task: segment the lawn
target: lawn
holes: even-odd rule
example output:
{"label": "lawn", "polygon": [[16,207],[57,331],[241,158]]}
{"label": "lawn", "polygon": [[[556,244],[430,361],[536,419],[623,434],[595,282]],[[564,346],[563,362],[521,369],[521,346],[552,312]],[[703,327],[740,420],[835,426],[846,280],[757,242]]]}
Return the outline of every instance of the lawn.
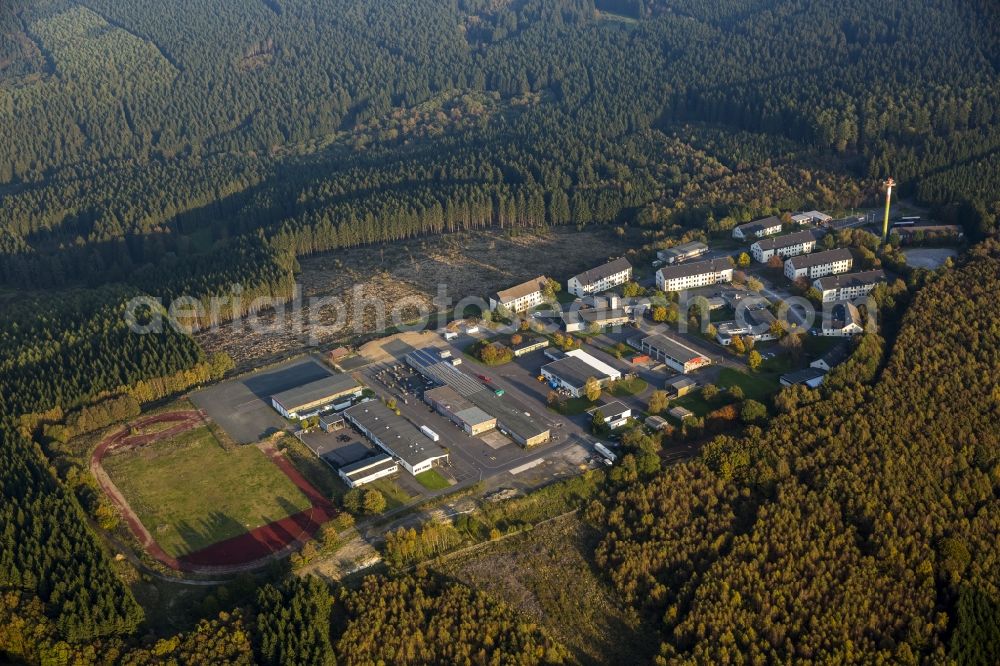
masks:
{"label": "lawn", "polygon": [[745,397],[764,402],[769,400],[780,388],[777,377],[766,374],[757,374],[751,375],[728,368],[723,368],[720,372],[717,385],[722,388],[727,388],[734,385],[739,385],[743,391]]}
{"label": "lawn", "polygon": [[[690,410],[696,417],[703,417],[709,412],[718,407],[723,406],[721,402],[717,404],[711,405],[702,398],[699,391],[695,391],[680,398],[670,401],[670,406],[680,406]],[[665,412],[660,415],[666,417],[667,413]]]}
{"label": "lawn", "polygon": [[569,304],[574,302],[577,297],[573,294],[564,290],[560,290],[556,295],[556,300],[561,304]]}
{"label": "lawn", "polygon": [[831,349],[839,344],[843,343],[845,339],[831,336],[825,336],[805,335],[803,342],[803,348],[807,354],[816,357],[822,356]]}
{"label": "lawn", "polygon": [[556,405],[550,405],[550,409],[552,409],[560,414],[568,416],[581,414],[591,407],[599,403],[592,402],[584,396],[574,398],[566,398]]}
{"label": "lawn", "polygon": [[730,306],[723,306],[725,307],[715,309],[710,312],[710,322],[715,323],[727,321],[731,321],[735,319],[735,312]]}
{"label": "lawn", "polygon": [[[780,388],[777,373],[762,372],[757,374],[749,374],[737,371],[730,368],[723,368],[720,372],[716,385],[723,390],[738,384],[743,391],[745,398],[752,399],[768,404],[773,396]],[[678,399],[670,401],[671,406],[680,406],[689,410],[698,417],[704,417],[710,412],[732,402],[734,398],[726,392],[720,392],[716,398],[709,404],[701,395],[700,390],[696,390]],[[781,356],[771,361],[781,363]]]}
{"label": "lawn", "polygon": [[106,457],[102,465],[158,544],[170,555],[179,556],[199,550],[212,544],[309,508],[309,499],[256,447],[246,446],[228,451],[223,449],[207,427],[201,427],[134,451]]}
{"label": "lawn", "polygon": [[765,373],[774,373],[783,374],[791,371],[802,365],[799,363],[794,362],[789,354],[779,352],[775,357],[763,361],[761,368]]}
{"label": "lawn", "polygon": [[412,498],[408,493],[393,480],[384,477],[366,485],[380,491],[386,500],[386,510],[392,510],[403,506],[410,502]]}
{"label": "lawn", "polygon": [[431,469],[415,475],[415,479],[423,486],[428,489],[433,491],[440,490],[447,488],[451,485],[447,479],[436,470]]}
{"label": "lawn", "polygon": [[647,389],[648,383],[640,377],[628,377],[615,382],[610,393],[616,397],[626,397],[640,394]]}

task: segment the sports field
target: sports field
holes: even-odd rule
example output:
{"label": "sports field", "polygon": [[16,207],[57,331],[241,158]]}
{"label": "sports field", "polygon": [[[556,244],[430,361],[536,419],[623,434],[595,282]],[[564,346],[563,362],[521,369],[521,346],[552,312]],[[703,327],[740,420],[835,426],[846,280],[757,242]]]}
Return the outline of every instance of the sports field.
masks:
{"label": "sports field", "polygon": [[139,448],[105,457],[101,464],[158,545],[170,556],[178,557],[310,508],[311,502],[290,479],[255,446],[247,446],[229,451],[223,449],[207,427],[198,427],[171,438]]}

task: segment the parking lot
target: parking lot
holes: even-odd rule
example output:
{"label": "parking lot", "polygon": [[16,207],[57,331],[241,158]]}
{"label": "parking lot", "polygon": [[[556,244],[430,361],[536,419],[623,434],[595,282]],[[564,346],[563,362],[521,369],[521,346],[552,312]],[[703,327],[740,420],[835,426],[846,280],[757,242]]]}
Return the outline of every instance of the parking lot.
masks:
{"label": "parking lot", "polygon": [[191,401],[217,423],[238,443],[253,443],[287,426],[287,422],[272,408],[270,396],[331,374],[320,362],[310,357],[296,359],[200,390],[190,396]]}
{"label": "parking lot", "polygon": [[502,399],[509,406],[531,414],[550,428],[552,440],[548,443],[526,450],[496,429],[478,436],[471,436],[447,418],[439,414],[422,400],[422,392],[435,385],[406,364],[403,357],[415,348],[397,341],[388,341],[380,347],[386,354],[377,363],[373,363],[364,369],[366,383],[382,397],[395,399],[402,415],[416,425],[426,425],[440,436],[439,444],[449,450],[450,459],[442,471],[460,483],[494,479],[511,479],[507,473],[539,460],[543,462],[516,475],[521,482],[552,475],[557,470],[564,473],[580,464],[584,450],[591,448],[571,421],[548,410],[545,404],[546,386],[536,380],[538,364],[545,358],[538,352],[502,368],[486,368],[464,355],[458,345],[472,343],[472,339],[465,335],[450,346],[436,336],[423,338],[422,343],[452,350],[455,357],[463,359],[459,369],[473,377],[481,374],[491,376],[492,384],[507,391]]}

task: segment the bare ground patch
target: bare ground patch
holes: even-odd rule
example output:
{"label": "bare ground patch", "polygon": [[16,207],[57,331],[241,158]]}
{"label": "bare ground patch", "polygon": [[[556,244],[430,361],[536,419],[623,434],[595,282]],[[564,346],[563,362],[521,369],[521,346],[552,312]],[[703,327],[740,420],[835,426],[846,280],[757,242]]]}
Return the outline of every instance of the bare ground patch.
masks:
{"label": "bare ground patch", "polygon": [[[630,246],[626,239],[615,236],[610,229],[601,227],[588,230],[563,229],[511,236],[495,231],[459,233],[405,242],[338,251],[301,259],[301,317],[293,317],[294,305],[241,322],[239,326],[227,325],[197,334],[198,341],[207,351],[227,351],[242,370],[282,357],[307,345],[352,344],[391,325],[394,309],[400,322],[406,322],[434,309],[433,302],[443,287],[445,297],[453,304],[468,296],[482,296],[542,273],[561,280],[614,256],[620,256]],[[326,304],[317,304],[316,299],[331,299]]]}
{"label": "bare ground patch", "polygon": [[598,535],[575,516],[570,515],[539,526],[525,534],[498,542],[489,547],[438,564],[440,572],[502,599],[543,624],[552,634],[572,651],[579,662],[585,664],[620,663],[647,663],[660,645],[651,628],[641,623],[635,611],[625,606],[606,582],[600,579],[590,558]]}

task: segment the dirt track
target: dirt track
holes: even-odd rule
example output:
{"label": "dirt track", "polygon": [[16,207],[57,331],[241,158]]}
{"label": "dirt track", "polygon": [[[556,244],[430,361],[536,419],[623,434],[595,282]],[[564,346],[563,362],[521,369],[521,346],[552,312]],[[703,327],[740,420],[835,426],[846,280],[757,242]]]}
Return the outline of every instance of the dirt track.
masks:
{"label": "dirt track", "polygon": [[[289,553],[314,534],[319,527],[337,513],[335,507],[298,472],[284,456],[269,442],[260,446],[271,460],[312,502],[311,508],[233,538],[227,539],[180,558],[171,557],[155,541],[103,468],[101,461],[110,452],[135,448],[168,438],[204,424],[205,420],[200,412],[189,410],[159,414],[137,420],[105,439],[95,448],[90,461],[90,468],[102,489],[118,508],[130,529],[145,550],[154,558],[173,569],[195,573],[228,574],[255,568],[269,560]],[[154,433],[130,435],[132,429],[143,429],[155,424],[168,422],[174,425]]]}
{"label": "dirt track", "polygon": [[[186,431],[204,423],[201,413],[194,411],[184,411],[159,414],[136,421],[104,440],[95,448],[90,461],[90,469],[102,489],[119,509],[128,526],[143,547],[150,555],[170,567],[176,569],[182,568],[177,559],[170,556],[158,545],[100,464],[107,453],[123,449],[137,448]],[[130,435],[130,428],[144,428],[154,424],[175,421],[176,425],[155,433],[134,435]]]}

